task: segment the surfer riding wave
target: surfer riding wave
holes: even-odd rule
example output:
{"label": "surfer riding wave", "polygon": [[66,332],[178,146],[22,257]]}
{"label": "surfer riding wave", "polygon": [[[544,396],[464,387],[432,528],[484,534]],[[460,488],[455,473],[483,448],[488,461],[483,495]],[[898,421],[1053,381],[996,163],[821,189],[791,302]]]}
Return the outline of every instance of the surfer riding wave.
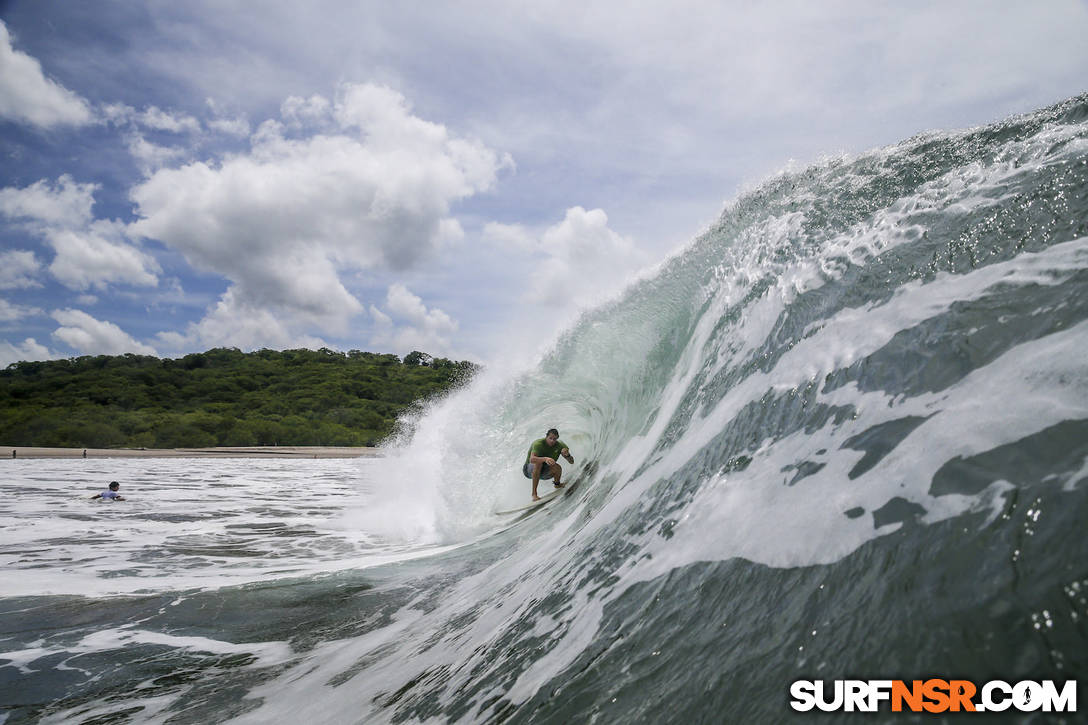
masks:
{"label": "surfer riding wave", "polygon": [[574,464],[574,459],[565,443],[559,440],[559,433],[557,429],[553,428],[548,430],[545,438],[535,440],[531,445],[523,467],[523,474],[532,480],[532,501],[540,500],[537,489],[539,481],[553,479],[553,484],[557,489],[563,487],[562,478],[562,468],[555,460],[561,456],[567,460],[569,464]]}

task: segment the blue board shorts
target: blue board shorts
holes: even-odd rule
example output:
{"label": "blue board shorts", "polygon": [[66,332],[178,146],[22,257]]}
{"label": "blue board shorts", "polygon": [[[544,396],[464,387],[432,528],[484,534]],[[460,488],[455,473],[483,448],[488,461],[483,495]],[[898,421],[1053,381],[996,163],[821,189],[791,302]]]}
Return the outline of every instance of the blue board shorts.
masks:
{"label": "blue board shorts", "polygon": [[[540,480],[550,480],[554,477],[549,466],[542,464]],[[523,466],[523,473],[526,478],[532,479],[532,464],[527,461]]]}

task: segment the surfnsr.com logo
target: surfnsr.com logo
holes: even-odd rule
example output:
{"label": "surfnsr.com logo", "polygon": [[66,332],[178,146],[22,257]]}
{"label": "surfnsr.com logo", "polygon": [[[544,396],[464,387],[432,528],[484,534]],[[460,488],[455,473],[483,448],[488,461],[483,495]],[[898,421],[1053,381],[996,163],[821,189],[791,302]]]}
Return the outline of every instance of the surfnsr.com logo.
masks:
{"label": "surfnsr.com logo", "polygon": [[816,708],[823,711],[877,712],[884,703],[889,703],[891,712],[937,713],[952,712],[1000,712],[1012,709],[1024,712],[1077,712],[1077,680],[1067,680],[1060,686],[1051,680],[1035,681],[1026,680],[1014,683],[997,680],[987,682],[980,687],[968,680],[933,679],[907,681],[901,680],[836,680],[829,684],[819,680],[796,680],[790,688],[792,710],[806,713]]}

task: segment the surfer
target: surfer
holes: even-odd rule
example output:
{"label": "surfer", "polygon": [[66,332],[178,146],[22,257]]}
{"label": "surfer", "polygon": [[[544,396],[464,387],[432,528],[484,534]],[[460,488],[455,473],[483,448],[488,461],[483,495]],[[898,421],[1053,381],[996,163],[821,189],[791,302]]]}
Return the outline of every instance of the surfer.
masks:
{"label": "surfer", "polygon": [[570,464],[574,464],[574,459],[570,453],[568,448],[559,438],[559,431],[554,428],[548,430],[545,438],[538,439],[531,444],[526,460],[523,466],[523,474],[532,480],[532,500],[536,501],[540,499],[537,491],[539,480],[546,480],[554,478],[553,484],[557,489],[563,487],[561,480],[562,468],[555,460],[562,455]]}
{"label": "surfer", "polygon": [[109,483],[108,489],[91,497],[92,500],[97,499],[123,501],[126,499],[118,493],[119,487],[119,482],[113,481]]}

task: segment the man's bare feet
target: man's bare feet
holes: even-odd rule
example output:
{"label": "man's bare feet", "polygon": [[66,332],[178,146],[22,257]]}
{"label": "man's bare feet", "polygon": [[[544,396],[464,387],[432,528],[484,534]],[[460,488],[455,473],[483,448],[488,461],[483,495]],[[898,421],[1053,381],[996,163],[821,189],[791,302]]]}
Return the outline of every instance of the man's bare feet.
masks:
{"label": "man's bare feet", "polygon": [[539,496],[534,494],[531,499],[535,502],[540,500],[540,498]]}
{"label": "man's bare feet", "polygon": [[566,486],[562,483],[553,483],[553,486],[557,489],[563,488]]}

